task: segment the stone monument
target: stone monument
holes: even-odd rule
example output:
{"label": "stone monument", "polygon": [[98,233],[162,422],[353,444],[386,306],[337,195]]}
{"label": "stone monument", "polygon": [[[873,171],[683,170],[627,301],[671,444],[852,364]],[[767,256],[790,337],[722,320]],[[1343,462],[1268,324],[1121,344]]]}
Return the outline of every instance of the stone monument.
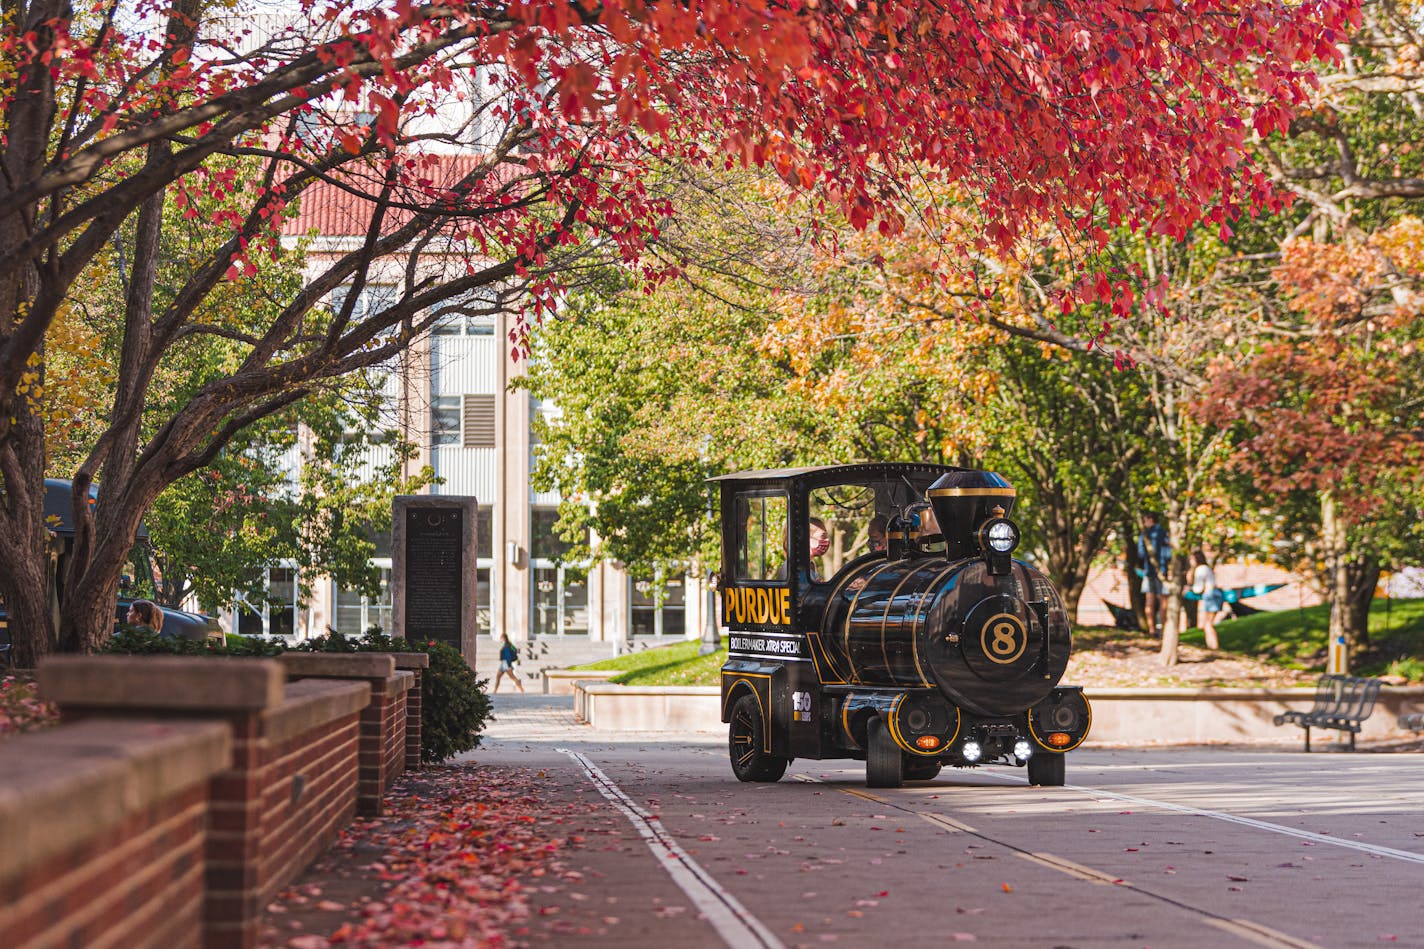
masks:
{"label": "stone monument", "polygon": [[417,495],[397,496],[393,501],[392,635],[420,641],[439,640],[459,649],[472,670],[475,664],[478,635],[477,622],[477,566],[476,535],[477,501],[473,496]]}

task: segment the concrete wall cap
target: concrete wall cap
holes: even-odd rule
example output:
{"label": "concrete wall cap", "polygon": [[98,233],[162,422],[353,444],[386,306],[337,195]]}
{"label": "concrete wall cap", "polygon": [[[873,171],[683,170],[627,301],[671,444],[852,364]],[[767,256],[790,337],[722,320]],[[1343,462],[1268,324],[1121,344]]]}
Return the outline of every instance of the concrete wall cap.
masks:
{"label": "concrete wall cap", "polygon": [[716,686],[634,686],[610,684],[600,680],[589,680],[575,683],[575,687],[591,694],[606,695],[680,695],[694,696],[720,695],[720,688]]}
{"label": "concrete wall cap", "polygon": [[162,800],[181,794],[231,764],[231,731],[225,723],[147,719],[103,719],[95,718],[8,739],[0,747],[0,826],[4,827],[4,846],[0,848],[0,884],[13,879],[38,862],[64,852]]}
{"label": "concrete wall cap", "polygon": [[389,654],[395,657],[397,669],[425,669],[430,667],[430,658],[428,653],[420,652],[395,652]]}
{"label": "concrete wall cap", "polygon": [[104,655],[96,656],[47,656],[40,660],[37,675],[39,696],[64,708],[101,708],[147,710],[184,710],[214,713],[254,711],[278,705],[283,699],[284,671],[278,662],[268,659],[225,657],[143,656]]}
{"label": "concrete wall cap", "polygon": [[395,671],[395,659],[392,653],[339,653],[289,652],[283,654],[280,658],[289,676],[337,678],[363,678],[388,679]]}
{"label": "concrete wall cap", "polygon": [[407,670],[398,670],[387,680],[389,692],[405,692],[413,688],[415,684],[415,672]]}
{"label": "concrete wall cap", "polygon": [[281,743],[299,735],[319,729],[343,717],[358,713],[370,703],[371,687],[369,683],[356,681],[336,681],[317,678],[310,678],[286,684],[286,699],[279,705],[262,713],[262,735],[270,743]]}

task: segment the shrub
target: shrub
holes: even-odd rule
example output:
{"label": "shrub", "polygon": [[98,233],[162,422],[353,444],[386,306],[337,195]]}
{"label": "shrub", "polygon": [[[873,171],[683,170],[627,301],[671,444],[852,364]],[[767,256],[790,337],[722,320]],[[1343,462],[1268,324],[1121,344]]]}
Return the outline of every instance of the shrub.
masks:
{"label": "shrub", "polygon": [[483,729],[492,716],[490,700],[485,688],[487,680],[477,678],[457,649],[438,641],[414,641],[386,636],[380,628],[374,626],[361,637],[346,637],[333,631],[329,636],[303,642],[294,648],[304,651],[335,652],[424,652],[430,657],[430,664],[422,676],[422,762],[438,763],[479,746]]}
{"label": "shrub", "polygon": [[1408,657],[1391,661],[1384,671],[1387,675],[1403,677],[1408,683],[1416,683],[1424,681],[1424,661],[1413,657]]}
{"label": "shrub", "polygon": [[278,655],[286,649],[284,642],[230,634],[223,640],[189,640],[181,638],[164,638],[147,627],[124,626],[107,641],[99,651],[110,654],[223,656],[269,657]]}

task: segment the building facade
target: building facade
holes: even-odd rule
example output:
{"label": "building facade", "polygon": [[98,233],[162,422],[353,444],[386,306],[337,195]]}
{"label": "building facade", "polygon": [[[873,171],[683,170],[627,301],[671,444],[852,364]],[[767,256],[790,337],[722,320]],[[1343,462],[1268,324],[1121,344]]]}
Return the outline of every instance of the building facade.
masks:
{"label": "building facade", "polygon": [[[406,462],[408,476],[430,464],[437,480],[426,492],[476,497],[479,508],[476,572],[467,586],[478,598],[481,633],[495,639],[506,632],[514,642],[563,644],[562,655],[606,655],[652,643],[699,637],[706,620],[707,600],[700,585],[672,569],[658,581],[632,580],[618,563],[564,564],[558,560],[565,546],[556,533],[558,495],[534,491],[530,476],[534,460],[533,419],[540,413],[557,413],[510,384],[524,369],[506,346],[517,315],[500,311],[485,317],[458,313],[442,318],[432,333],[420,339],[385,373],[386,425],[420,450]],[[376,566],[383,571],[383,595],[373,601],[322,577],[298,577],[290,565],[269,571],[267,593],[278,605],[234,601],[223,620],[231,631],[303,639],[333,631],[354,635],[374,626],[391,629],[389,524],[377,536]],[[358,244],[365,220],[348,192],[319,186],[304,198],[301,213],[285,227],[291,241],[304,240],[311,273]],[[355,305],[355,315],[379,304],[403,279],[400,261],[376,262]],[[339,291],[329,303],[336,308],[347,302]],[[300,596],[300,585],[310,588],[310,597]]]}

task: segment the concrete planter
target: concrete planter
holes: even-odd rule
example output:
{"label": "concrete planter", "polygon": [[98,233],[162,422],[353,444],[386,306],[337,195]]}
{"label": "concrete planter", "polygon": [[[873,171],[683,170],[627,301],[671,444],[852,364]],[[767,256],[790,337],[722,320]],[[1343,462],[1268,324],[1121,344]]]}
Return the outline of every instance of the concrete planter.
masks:
{"label": "concrete planter", "polygon": [[618,731],[718,732],[724,728],[720,720],[720,690],[715,687],[658,687],[614,685],[595,681],[582,680],[574,683],[575,717],[596,729]]}
{"label": "concrete planter", "polygon": [[[1089,743],[1195,744],[1209,742],[1281,741],[1299,739],[1303,733],[1294,726],[1275,727],[1272,717],[1288,709],[1307,709],[1312,705],[1313,688],[1257,689],[1122,688],[1086,690],[1094,714]],[[716,687],[633,687],[608,684],[583,678],[574,680],[575,716],[595,729],[615,731],[721,732],[724,727],[720,719],[720,693]],[[1385,687],[1359,738],[1365,740],[1404,738],[1413,734],[1398,727],[1396,720],[1400,713],[1424,709],[1424,687]],[[1327,730],[1319,738],[1328,744],[1342,735]]]}
{"label": "concrete planter", "polygon": [[565,695],[574,693],[574,684],[581,680],[605,680],[619,674],[620,670],[587,670],[547,669],[542,672],[544,694]]}

